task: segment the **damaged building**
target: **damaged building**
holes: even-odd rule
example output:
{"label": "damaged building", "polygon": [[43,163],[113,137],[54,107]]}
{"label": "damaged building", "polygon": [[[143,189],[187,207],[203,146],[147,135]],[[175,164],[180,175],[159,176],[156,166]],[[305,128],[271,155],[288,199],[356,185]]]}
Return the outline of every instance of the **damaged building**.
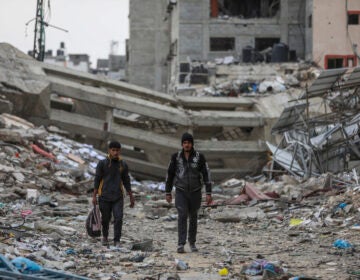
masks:
{"label": "damaged building", "polygon": [[360,40],[360,1],[336,0],[329,1],[313,0],[308,0],[306,7],[306,27],[305,31],[306,37],[306,59],[314,61],[321,67],[325,69],[330,69],[346,67],[353,67],[358,65]]}
{"label": "damaged building", "polygon": [[[185,0],[164,0],[153,2],[130,0],[130,38],[127,45],[128,75],[130,83],[165,92],[170,92],[179,85],[190,84],[208,84],[213,70],[197,66],[221,58],[231,58],[228,63],[253,63],[264,62],[268,63],[304,60],[312,62],[324,69],[358,66],[360,39],[360,1],[352,1],[334,0],[330,2],[319,0]],[[193,67],[195,61],[198,65]]]}
{"label": "damaged building", "polygon": [[192,71],[196,71],[196,75],[191,75],[192,83],[207,83],[207,71],[201,68],[191,69],[189,61],[210,61],[220,57],[232,56],[240,62],[272,61],[270,57],[255,55],[280,43],[285,44],[278,46],[277,62],[293,60],[297,57],[304,58],[305,42],[305,0],[258,0],[254,1],[246,0],[241,1],[229,0],[164,0],[153,2],[130,0],[130,39],[127,46],[129,67],[128,72],[130,83],[160,91],[167,92],[169,87],[186,82],[186,76]]}

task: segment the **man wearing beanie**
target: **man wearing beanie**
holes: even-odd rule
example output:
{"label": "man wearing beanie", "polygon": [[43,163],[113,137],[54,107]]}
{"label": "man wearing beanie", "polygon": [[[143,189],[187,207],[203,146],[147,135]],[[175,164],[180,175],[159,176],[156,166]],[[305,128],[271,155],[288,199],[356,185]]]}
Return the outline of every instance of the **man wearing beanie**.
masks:
{"label": "man wearing beanie", "polygon": [[129,174],[128,171],[128,167],[125,161],[120,158],[121,144],[116,141],[111,141],[108,146],[108,154],[106,158],[102,160],[97,164],[94,182],[94,189],[92,202],[96,206],[98,197],[99,206],[102,218],[102,233],[103,237],[102,241],[103,245],[108,246],[109,244],[108,236],[109,232],[109,225],[112,213],[114,217],[114,246],[119,246],[121,236],[123,220],[123,213],[125,189],[130,198],[130,208],[134,207],[135,200],[132,194]]}
{"label": "man wearing beanie", "polygon": [[[197,252],[198,250],[195,244],[196,240],[198,211],[200,209],[202,195],[201,191],[203,182],[206,188],[206,202],[208,206],[212,202],[211,189],[211,183],[210,172],[206,161],[204,155],[198,152],[194,148],[194,143],[193,136],[189,133],[185,132],[182,136],[181,140],[182,150],[172,155],[168,169],[166,181],[166,200],[168,203],[172,203],[172,189],[175,185],[175,203],[178,213],[178,242],[177,253],[185,253],[184,247],[187,237],[192,252]],[[187,221],[189,217],[189,227]]]}

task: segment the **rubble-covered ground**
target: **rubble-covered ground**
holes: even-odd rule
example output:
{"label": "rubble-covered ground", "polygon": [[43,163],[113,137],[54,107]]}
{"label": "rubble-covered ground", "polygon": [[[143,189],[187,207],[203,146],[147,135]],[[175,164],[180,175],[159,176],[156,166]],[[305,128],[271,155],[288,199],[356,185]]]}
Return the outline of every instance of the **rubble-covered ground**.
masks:
{"label": "rubble-covered ground", "polygon": [[105,154],[86,144],[75,142],[64,137],[64,132],[53,128],[35,127],[29,123],[12,115],[2,114],[0,118],[0,252],[10,260],[21,255],[44,267],[57,269],[95,279],[360,279],[359,247],[360,243],[360,187],[354,174],[333,175],[327,174],[301,182],[284,174],[269,183],[263,178],[253,182],[232,178],[213,187],[215,204],[210,207],[202,207],[199,213],[198,242],[199,253],[191,253],[187,245],[185,254],[176,254],[177,236],[176,209],[164,201],[164,182],[138,181],[132,177],[132,185],[136,200],[135,208],[131,209],[127,197],[126,202],[121,248],[102,246],[100,240],[86,236],[85,221],[91,208],[92,181],[96,164]]}

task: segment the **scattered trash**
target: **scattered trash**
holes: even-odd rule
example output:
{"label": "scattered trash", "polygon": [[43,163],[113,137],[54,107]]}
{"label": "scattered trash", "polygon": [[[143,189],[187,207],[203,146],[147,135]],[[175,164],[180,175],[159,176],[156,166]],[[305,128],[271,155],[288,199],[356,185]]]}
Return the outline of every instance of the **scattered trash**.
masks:
{"label": "scattered trash", "polygon": [[337,239],[333,244],[333,246],[340,249],[353,248],[353,245],[349,242],[345,240],[341,239]]}
{"label": "scattered trash", "polygon": [[153,240],[151,239],[145,239],[145,240],[133,244],[131,249],[134,250],[148,251],[152,251],[153,247]]}
{"label": "scattered trash", "polygon": [[220,269],[218,273],[219,273],[220,276],[226,276],[230,273],[229,272],[227,268],[223,268],[221,269]]}
{"label": "scattered trash", "polygon": [[179,270],[187,270],[189,268],[188,264],[181,260],[177,259],[175,259],[176,269]]}

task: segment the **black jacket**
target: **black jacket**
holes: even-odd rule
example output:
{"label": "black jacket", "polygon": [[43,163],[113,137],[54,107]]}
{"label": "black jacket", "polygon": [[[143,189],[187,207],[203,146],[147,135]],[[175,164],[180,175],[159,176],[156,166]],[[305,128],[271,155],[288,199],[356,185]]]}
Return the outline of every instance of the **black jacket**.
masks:
{"label": "black jacket", "polygon": [[203,183],[206,187],[206,193],[211,195],[211,181],[210,172],[206,161],[204,155],[192,149],[188,160],[185,158],[183,150],[176,153],[172,155],[169,165],[167,174],[166,183],[166,193],[171,193],[173,186],[183,191],[190,192],[201,190]]}
{"label": "black jacket", "polygon": [[119,158],[111,159],[108,156],[106,159],[100,160],[96,168],[96,172],[94,182],[94,188],[98,190],[98,194],[100,199],[107,201],[115,201],[123,197],[124,197],[124,186],[127,192],[131,192],[130,176],[129,178],[128,167],[125,161],[124,161]]}

